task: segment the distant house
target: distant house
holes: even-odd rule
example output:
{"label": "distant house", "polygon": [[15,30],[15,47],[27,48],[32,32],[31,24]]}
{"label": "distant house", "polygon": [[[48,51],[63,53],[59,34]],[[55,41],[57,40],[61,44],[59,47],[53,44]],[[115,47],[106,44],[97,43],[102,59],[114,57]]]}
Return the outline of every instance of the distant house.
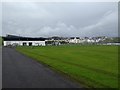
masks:
{"label": "distant house", "polygon": [[3,41],[4,39],[3,44],[5,46],[45,46],[45,38],[40,38],[42,37],[38,38],[26,37],[21,37],[12,35],[8,35],[5,37],[3,37]]}
{"label": "distant house", "polygon": [[78,37],[72,37],[69,39],[69,43],[80,43],[80,38]]}
{"label": "distant house", "polygon": [[61,37],[56,36],[52,37],[46,38],[45,43],[46,41],[46,45],[50,45],[57,46],[67,44],[69,43],[67,38],[65,37]]}

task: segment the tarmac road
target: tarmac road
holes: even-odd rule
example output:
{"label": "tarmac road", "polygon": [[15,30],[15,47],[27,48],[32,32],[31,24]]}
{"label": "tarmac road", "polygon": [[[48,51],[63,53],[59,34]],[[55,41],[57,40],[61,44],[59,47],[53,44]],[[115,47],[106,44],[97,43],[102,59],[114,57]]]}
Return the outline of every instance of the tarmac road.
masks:
{"label": "tarmac road", "polygon": [[0,46],[0,89],[2,89],[2,46]]}
{"label": "tarmac road", "polygon": [[15,49],[7,47],[3,47],[2,52],[2,88],[79,88],[80,86],[76,83],[74,83],[71,81],[62,76],[61,76],[57,73],[48,68],[32,59],[27,57],[28,56],[25,56],[16,51]]}

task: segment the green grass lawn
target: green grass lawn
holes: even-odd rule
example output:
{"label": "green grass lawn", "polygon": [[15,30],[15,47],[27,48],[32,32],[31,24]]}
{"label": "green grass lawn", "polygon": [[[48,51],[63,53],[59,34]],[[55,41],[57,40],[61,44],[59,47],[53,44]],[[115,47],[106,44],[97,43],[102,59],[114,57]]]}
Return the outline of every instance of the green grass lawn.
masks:
{"label": "green grass lawn", "polygon": [[33,47],[17,47],[17,50],[22,53],[28,56],[33,58],[39,62],[40,62],[47,65],[52,68],[56,71],[59,71],[60,73],[65,75],[78,82],[86,87],[101,88],[117,88],[118,86],[118,46],[84,46],[74,45],[72,46],[53,46],[37,47],[31,48]]}
{"label": "green grass lawn", "polygon": [[2,44],[2,37],[0,37],[0,47]]}

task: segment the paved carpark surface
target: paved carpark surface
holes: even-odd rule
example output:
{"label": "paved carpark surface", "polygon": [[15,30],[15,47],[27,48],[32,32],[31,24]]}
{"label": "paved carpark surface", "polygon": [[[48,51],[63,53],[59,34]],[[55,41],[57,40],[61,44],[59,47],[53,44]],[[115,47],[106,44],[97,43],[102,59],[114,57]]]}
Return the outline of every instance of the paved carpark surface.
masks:
{"label": "paved carpark surface", "polygon": [[7,47],[3,47],[2,52],[2,88],[80,88],[80,86],[76,83],[69,80],[55,72],[41,64],[30,58],[26,56],[21,54],[14,49],[12,48]]}
{"label": "paved carpark surface", "polygon": [[2,46],[0,46],[0,90],[2,87]]}

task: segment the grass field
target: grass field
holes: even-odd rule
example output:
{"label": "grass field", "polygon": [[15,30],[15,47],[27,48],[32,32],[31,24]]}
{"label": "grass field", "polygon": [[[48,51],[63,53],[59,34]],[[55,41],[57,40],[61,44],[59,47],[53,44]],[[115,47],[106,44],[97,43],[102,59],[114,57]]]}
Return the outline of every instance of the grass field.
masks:
{"label": "grass field", "polygon": [[2,37],[0,37],[0,47],[2,44]]}
{"label": "grass field", "polygon": [[118,46],[81,46],[75,45],[73,46],[54,46],[36,47],[17,47],[17,50],[22,53],[37,60],[37,61],[47,65],[52,68],[56,71],[59,71],[60,73],[65,75],[78,82],[86,87],[99,88],[117,88],[118,86]]}

